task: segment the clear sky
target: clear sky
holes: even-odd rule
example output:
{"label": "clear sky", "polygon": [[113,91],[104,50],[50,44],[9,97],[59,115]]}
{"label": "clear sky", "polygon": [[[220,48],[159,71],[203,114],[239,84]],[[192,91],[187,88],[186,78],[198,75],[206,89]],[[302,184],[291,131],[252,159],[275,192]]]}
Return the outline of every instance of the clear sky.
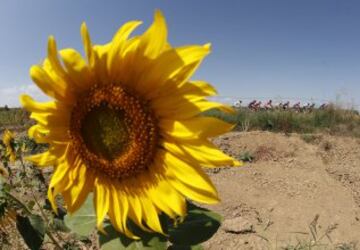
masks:
{"label": "clear sky", "polygon": [[213,51],[193,78],[206,80],[212,83],[223,97],[238,97],[246,101],[250,98],[287,98],[305,100],[313,98],[315,100],[334,100],[338,95],[344,101],[360,104],[360,1],[324,0],[281,0],[277,1],[263,0],[234,1],[206,0],[169,0],[165,1],[113,0],[100,1],[86,0],[32,0],[1,0],[0,8],[0,105],[8,104],[18,106],[17,94],[24,91],[38,95],[36,88],[32,85],[28,72],[30,66],[40,62],[46,53],[47,36],[54,35],[57,40],[59,48],[74,47],[82,52],[80,26],[83,21],[87,23],[92,39],[96,43],[104,43],[110,40],[118,27],[128,20],[139,19],[145,21],[139,31],[144,30],[152,21],[154,9],[161,9],[167,19],[170,42],[174,45],[213,43]]}

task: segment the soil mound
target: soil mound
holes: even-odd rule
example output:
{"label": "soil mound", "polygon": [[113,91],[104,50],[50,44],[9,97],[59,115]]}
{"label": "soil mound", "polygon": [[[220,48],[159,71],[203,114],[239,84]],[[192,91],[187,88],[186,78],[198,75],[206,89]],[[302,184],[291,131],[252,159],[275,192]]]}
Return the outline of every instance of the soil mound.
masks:
{"label": "soil mound", "polygon": [[326,135],[311,135],[310,139],[304,135],[293,134],[289,135],[255,131],[257,132],[232,132],[215,139],[215,143],[220,146],[223,150],[237,158],[241,158],[245,154],[250,155],[251,162],[246,162],[245,166],[238,168],[227,168],[208,171],[219,192],[222,202],[209,208],[218,212],[224,216],[224,223],[215,236],[203,245],[207,249],[299,249],[290,247],[313,245],[327,247],[319,249],[357,249],[360,245],[360,139],[330,136]]}

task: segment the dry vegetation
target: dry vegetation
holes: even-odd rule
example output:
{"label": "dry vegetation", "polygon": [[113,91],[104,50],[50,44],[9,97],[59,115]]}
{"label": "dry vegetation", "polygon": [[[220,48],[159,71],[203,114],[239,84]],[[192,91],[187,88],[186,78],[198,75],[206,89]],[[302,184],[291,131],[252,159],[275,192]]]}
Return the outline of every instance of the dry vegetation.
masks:
{"label": "dry vegetation", "polygon": [[31,125],[32,123],[29,118],[29,113],[25,110],[21,108],[14,108],[0,107],[0,127],[1,131],[5,129],[5,128],[13,130],[23,131]]}
{"label": "dry vegetation", "polygon": [[298,113],[291,110],[262,110],[255,112],[246,108],[237,109],[236,114],[226,114],[218,110],[210,110],[205,115],[218,117],[226,121],[238,124],[235,130],[240,131],[265,130],[274,132],[294,133],[315,133],[319,132],[324,133],[328,133],[334,135],[340,135],[360,137],[360,116],[357,110],[345,110],[331,105],[326,109],[322,110],[318,109],[313,110],[312,112]]}

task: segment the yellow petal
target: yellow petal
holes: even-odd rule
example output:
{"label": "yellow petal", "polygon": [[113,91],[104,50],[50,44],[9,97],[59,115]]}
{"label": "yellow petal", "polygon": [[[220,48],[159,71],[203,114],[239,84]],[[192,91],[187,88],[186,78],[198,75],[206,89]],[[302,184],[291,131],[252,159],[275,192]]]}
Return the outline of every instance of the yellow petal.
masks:
{"label": "yellow petal", "polygon": [[179,193],[166,181],[162,180],[157,183],[154,187],[149,189],[148,192],[150,198],[158,209],[166,213],[169,217],[175,218],[178,216],[185,216],[186,212],[186,203],[184,197]]}
{"label": "yellow petal", "polygon": [[129,210],[129,203],[126,196],[120,192],[116,192],[118,199],[119,204],[121,205],[120,216],[121,220],[124,230],[125,235],[129,237],[134,239],[138,239],[139,237],[136,236],[128,229],[127,222]]}
{"label": "yellow petal", "polygon": [[166,47],[167,43],[167,29],[165,19],[162,14],[161,11],[157,10],[155,12],[154,18],[154,22],[149,28],[141,37],[141,41],[139,45],[139,51],[141,51],[143,55],[149,58],[154,58],[158,56]]}
{"label": "yellow petal", "polygon": [[65,106],[60,104],[60,103],[54,101],[44,102],[38,102],[28,95],[21,95],[19,99],[20,99],[20,102],[23,107],[30,112],[52,112],[65,109]]}
{"label": "yellow petal", "polygon": [[107,43],[109,44],[101,45],[97,45],[93,47],[94,57],[94,70],[95,76],[93,76],[97,79],[94,79],[97,84],[108,84],[110,81],[108,74],[107,67],[107,59],[109,51],[111,47],[111,43]]}
{"label": "yellow petal", "polygon": [[193,45],[187,46],[177,47],[176,50],[182,60],[184,61],[185,65],[188,65],[192,63],[202,61],[211,51],[211,45],[212,44],[208,43],[201,46],[197,45]]}
{"label": "yellow petal", "polygon": [[163,102],[170,98],[169,93],[172,93],[170,97],[177,99],[182,99],[186,98],[195,99],[198,97],[205,98],[203,97],[213,96],[217,94],[216,89],[208,83],[203,81],[191,81],[181,85],[175,84],[165,84],[156,92],[154,91],[149,95],[154,102]]}
{"label": "yellow petal", "polygon": [[86,54],[89,66],[90,66],[93,70],[95,61],[94,57],[94,54],[90,37],[87,27],[85,22],[83,22],[81,26],[81,34],[84,47],[85,53]]}
{"label": "yellow petal", "polygon": [[139,50],[140,38],[136,36],[127,41],[122,54],[121,66],[117,67],[116,73],[113,77],[115,82],[120,82],[130,89],[140,92],[137,93],[140,95],[144,92],[138,86],[143,86],[147,85],[143,83],[142,84],[141,79],[145,73],[146,75],[152,64],[152,60],[143,56]]}
{"label": "yellow petal", "polygon": [[67,80],[67,76],[66,72],[63,68],[58,58],[58,53],[57,49],[56,42],[53,36],[50,36],[48,40],[48,59],[50,63],[51,67],[55,72],[58,76],[64,80]]}
{"label": "yellow petal", "polygon": [[129,208],[129,216],[134,223],[139,226],[142,230],[150,232],[149,229],[144,226],[143,223],[144,216],[143,215],[144,212],[142,207],[141,204],[140,198],[136,196],[130,195],[128,195],[127,200],[128,198]]}
{"label": "yellow petal", "polygon": [[104,232],[103,225],[103,221],[109,209],[110,194],[109,189],[109,185],[105,179],[97,177],[95,181],[95,192],[94,203],[96,206],[97,226],[97,227],[100,231]]}
{"label": "yellow petal", "polygon": [[78,90],[74,85],[74,84],[68,76],[67,73],[59,72],[55,69],[48,58],[46,58],[43,62],[43,66],[42,64],[43,69],[53,82],[55,83],[62,88],[66,90],[68,97],[69,100],[67,102],[63,102],[64,106],[65,104],[71,106],[75,98],[75,94],[76,92],[77,94]]}
{"label": "yellow petal", "polygon": [[166,175],[169,182],[175,189],[184,195],[195,201],[209,204],[216,203],[219,201],[218,195],[216,190],[211,181],[206,174],[204,174],[200,167],[195,166],[191,166],[170,153],[166,152],[164,156],[163,162],[166,167]]}
{"label": "yellow petal", "polygon": [[208,46],[187,46],[182,48],[170,49],[166,51],[153,61],[147,70],[143,73],[138,81],[137,88],[140,93],[145,93],[148,98],[155,99],[154,97],[158,95],[157,92],[163,88],[167,88],[167,86],[179,85],[190,78],[195,68],[209,52]]}
{"label": "yellow petal", "polygon": [[169,141],[172,139],[169,139],[163,143],[164,148],[178,157],[186,160],[193,159],[192,163],[198,162],[202,165],[206,167],[227,166],[241,166],[243,162],[240,162],[225,154],[221,151],[215,146],[211,143],[206,140],[202,140],[184,141],[180,143],[179,142]]}
{"label": "yellow petal", "polygon": [[111,46],[107,60],[108,69],[110,77],[119,72],[116,70],[121,68],[120,62],[121,63],[122,62],[121,58],[122,56],[122,52],[125,48],[126,42],[129,36],[142,22],[140,21],[130,21],[132,22],[128,22],[121,27],[115,35],[112,41]]}
{"label": "yellow petal", "polygon": [[88,66],[82,57],[80,53],[73,49],[65,49],[60,51],[60,54],[65,66],[66,67],[69,78],[71,78],[72,82],[82,91],[86,90],[91,87],[90,86],[94,84],[92,74]]}
{"label": "yellow petal", "polygon": [[[139,60],[134,60],[133,67],[135,66],[137,71],[142,74],[135,75],[136,78],[133,77],[130,81],[139,93],[143,95],[150,96],[151,92],[156,92],[159,87],[165,84],[165,83],[173,73],[179,70],[179,68],[183,67],[184,63],[174,49],[169,49],[171,50],[166,51],[152,61],[150,62],[146,61],[146,59]],[[138,62],[142,62],[139,68]],[[148,65],[144,64],[148,62]],[[137,73],[133,72],[132,74]]]}
{"label": "yellow petal", "polygon": [[37,122],[45,127],[68,127],[70,122],[70,118],[71,113],[61,112],[46,113],[42,113],[32,112],[30,116],[30,118],[36,120]]}
{"label": "yellow petal", "polygon": [[44,167],[48,166],[55,165],[63,159],[66,151],[67,145],[60,145],[62,146],[52,147],[47,151],[46,152],[33,155],[24,158],[27,160],[31,162],[40,167]]}
{"label": "yellow petal", "polygon": [[[118,200],[117,196],[117,192],[114,192],[112,188],[110,196],[111,195],[109,211],[109,217],[113,226],[115,227],[115,229],[121,232],[124,232],[123,224],[122,223],[122,219],[120,215],[121,207],[120,209],[120,204]],[[115,195],[116,197],[114,197]]]}
{"label": "yellow petal", "polygon": [[67,162],[63,162],[63,163],[58,165],[55,169],[55,171],[51,178],[50,185],[49,183],[49,188],[52,187],[56,186],[57,184],[63,180],[65,176],[68,177],[68,173],[71,168]]}
{"label": "yellow petal", "polygon": [[167,103],[169,98],[161,99],[165,101],[161,102],[160,101],[156,102],[155,101],[151,103],[155,113],[160,117],[168,119],[175,119],[179,120],[191,118],[205,111],[212,109],[219,109],[225,112],[229,113],[233,113],[235,111],[230,107],[220,103],[207,101],[206,99],[188,97],[190,98],[184,97],[182,101],[176,103],[172,106],[163,106]]}
{"label": "yellow petal", "polygon": [[147,196],[142,196],[141,198],[140,196],[141,202],[141,203],[144,215],[144,218],[147,225],[151,230],[159,233],[164,234],[161,226],[158,213],[152,202],[152,201],[149,200]]}
{"label": "yellow petal", "polygon": [[159,125],[162,132],[167,134],[172,137],[180,139],[192,139],[205,138],[217,136],[226,132],[230,131],[234,126],[234,125],[215,118],[209,117],[196,117],[191,119],[183,120],[170,120],[164,119],[160,120]]}
{"label": "yellow petal", "polygon": [[74,96],[69,87],[60,82],[56,81],[53,81],[53,80],[44,69],[37,65],[31,67],[30,71],[30,75],[32,79],[43,92],[47,95],[63,102],[68,103],[73,103],[74,99]]}
{"label": "yellow petal", "polygon": [[72,165],[72,167],[69,173],[69,177],[73,182],[74,180],[74,184],[78,182],[78,178],[81,172],[82,174],[82,175],[86,176],[86,166],[85,166],[81,157],[76,157]]}
{"label": "yellow petal", "polygon": [[[167,88],[167,86],[172,85],[182,86],[185,83],[190,79],[202,61],[210,52],[210,45],[207,44],[203,46],[187,46],[174,49],[178,55],[183,63],[182,67],[180,67],[175,71],[166,79],[166,83],[161,84],[158,89],[160,92],[162,87]],[[149,97],[151,97],[151,94],[156,95],[157,91],[153,91],[155,94],[151,92],[149,93]]]}
{"label": "yellow petal", "polygon": [[35,139],[36,143],[40,143],[61,144],[67,144],[70,140],[67,127],[52,127],[51,129],[43,127],[42,125],[36,124],[29,129],[28,132],[29,137]]}
{"label": "yellow petal", "polygon": [[182,85],[176,90],[174,94],[177,95],[187,95],[204,97],[217,95],[217,91],[216,90],[213,86],[208,83],[204,81],[201,81],[197,80],[199,81],[194,81],[186,82],[188,83]]}
{"label": "yellow petal", "polygon": [[[78,157],[79,156],[75,155],[71,145],[68,145],[65,152],[64,159],[64,160],[59,163],[55,168],[55,173],[53,174],[50,182],[52,186],[56,186],[64,177],[66,174],[67,179],[71,180],[70,179],[68,174],[70,169],[71,169],[74,167],[74,163]],[[54,174],[57,173],[56,175]]]}
{"label": "yellow petal", "polygon": [[[116,201],[113,197],[111,200],[110,198],[110,205],[108,213],[109,218],[111,222],[111,223],[116,230],[123,233],[125,231],[121,222],[120,216],[119,213],[121,210],[120,205],[117,200]],[[135,236],[131,237],[127,235],[127,237],[135,239],[139,239],[139,238]],[[136,238],[133,238],[134,237]]]}
{"label": "yellow petal", "polygon": [[182,84],[186,82],[193,74],[199,66],[202,61],[210,52],[210,44],[206,44],[203,46],[188,46],[177,48],[176,49],[177,52],[183,61],[184,63],[184,67],[183,67],[176,72],[170,77],[170,81],[181,85]]}
{"label": "yellow petal", "polygon": [[73,183],[71,187],[67,191],[71,199],[67,206],[69,213],[73,213],[78,210],[85,201],[89,193],[93,190],[94,182],[94,177],[92,173],[87,168],[84,164],[80,163],[78,166],[79,170],[78,168],[77,174],[75,179],[73,179]]}
{"label": "yellow petal", "polygon": [[154,110],[159,110],[161,113],[164,109],[164,107],[168,107],[168,109],[174,108],[175,109],[179,106],[187,105],[186,104],[187,102],[189,107],[191,107],[191,106],[196,110],[197,108],[195,104],[195,102],[201,101],[204,100],[203,97],[195,96],[172,95],[168,95],[168,96],[160,98],[154,99],[151,103],[152,106]]}
{"label": "yellow petal", "polygon": [[109,216],[112,221],[112,223],[116,228],[117,230],[122,232],[128,237],[134,239],[138,239],[140,238],[136,236],[128,229],[127,225],[127,221],[129,209],[129,205],[126,196],[116,189],[114,185],[112,185],[111,188],[111,198],[109,212]]}
{"label": "yellow petal", "polygon": [[54,211],[57,211],[57,206],[55,200],[56,195],[64,190],[64,188],[68,185],[70,181],[67,174],[70,168],[69,164],[67,162],[63,162],[63,163],[58,165],[55,170],[54,174],[52,176],[49,184],[48,193],[48,198],[51,204]]}

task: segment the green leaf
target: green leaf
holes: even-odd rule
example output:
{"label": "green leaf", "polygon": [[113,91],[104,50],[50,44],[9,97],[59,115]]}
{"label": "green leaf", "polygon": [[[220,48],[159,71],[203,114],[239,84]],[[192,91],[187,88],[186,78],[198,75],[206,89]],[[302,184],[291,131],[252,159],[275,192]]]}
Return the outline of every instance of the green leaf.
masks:
{"label": "green leaf", "polygon": [[16,226],[19,232],[23,238],[28,247],[32,250],[39,250],[43,242],[46,229],[45,228],[45,224],[41,216],[37,215],[31,215],[27,217],[22,217],[24,216],[17,215],[16,219]]}
{"label": "green leaf", "polygon": [[183,222],[174,225],[170,225],[169,230],[169,239],[172,244],[177,247],[195,246],[211,238],[216,232],[220,226],[222,219],[220,215],[209,210],[202,208],[188,202],[188,214],[185,218]]}
{"label": "green leaf", "polygon": [[239,158],[241,160],[244,162],[252,162],[254,160],[254,156],[250,153],[246,151],[247,152],[242,153]]}
{"label": "green leaf", "polygon": [[156,249],[160,250],[163,249],[167,249],[167,241],[166,237],[160,234],[154,233],[145,232],[141,230],[130,221],[129,222],[129,229],[135,234],[141,238],[141,240],[135,240],[127,238],[126,236],[116,231],[112,225],[108,222],[103,223],[105,224],[104,229],[107,234],[106,235],[100,232],[99,233],[99,242],[102,250],[117,250],[124,249],[129,250],[152,249]]}
{"label": "green leaf", "polygon": [[46,232],[46,227],[45,223],[42,218],[41,216],[37,215],[30,215],[29,218],[30,222],[33,227],[39,234],[43,236]]}
{"label": "green leaf", "polygon": [[71,215],[67,214],[64,218],[64,221],[67,227],[72,231],[80,235],[84,236],[88,236],[96,226],[96,214],[94,209],[93,200],[93,195],[94,194],[90,193],[87,198],[83,205],[82,205],[78,211]]}

